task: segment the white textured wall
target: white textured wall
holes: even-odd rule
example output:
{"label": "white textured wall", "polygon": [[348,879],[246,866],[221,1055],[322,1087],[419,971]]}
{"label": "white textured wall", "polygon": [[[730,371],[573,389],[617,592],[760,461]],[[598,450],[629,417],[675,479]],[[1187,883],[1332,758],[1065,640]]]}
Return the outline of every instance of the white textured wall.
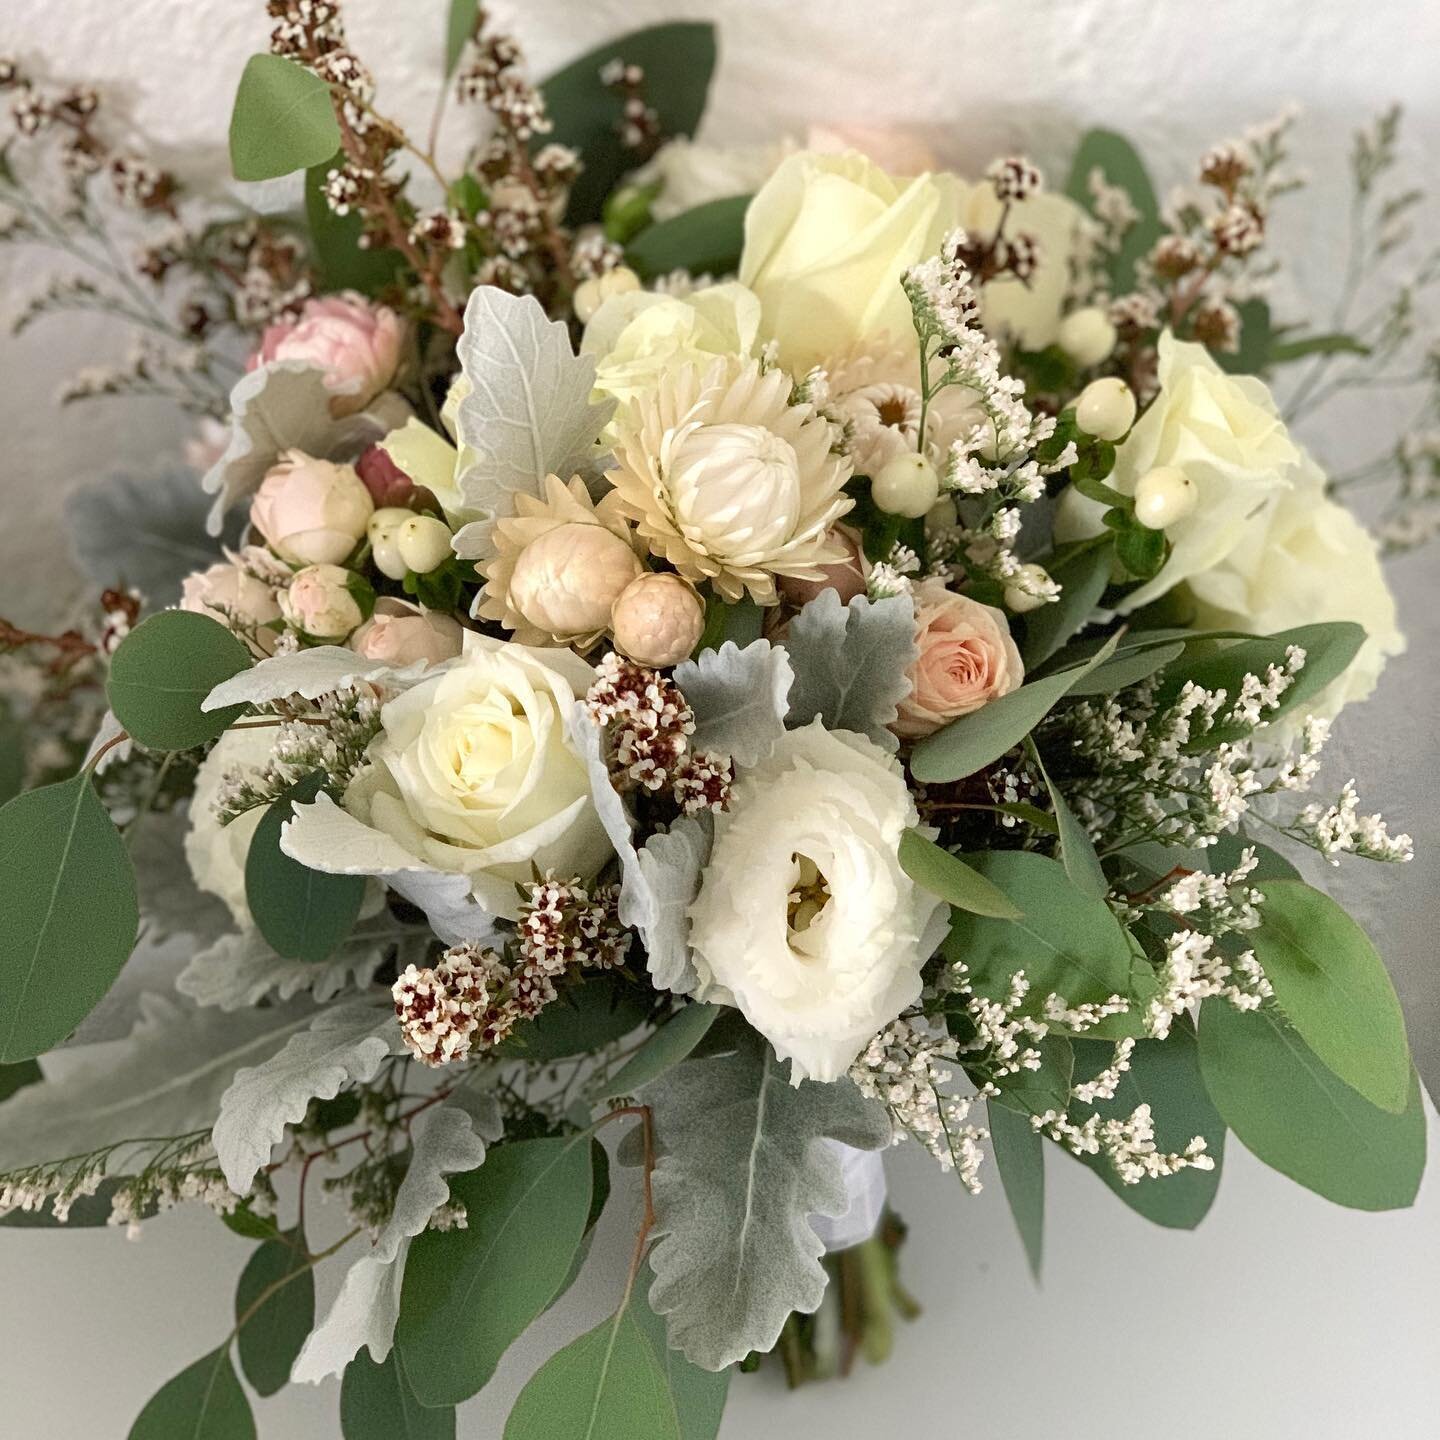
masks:
{"label": "white textured wall", "polygon": [[[1049,1269],[1043,1292],[1032,1290],[995,1189],[972,1203],[912,1156],[897,1166],[901,1204],[915,1223],[914,1283],[929,1312],[888,1371],[788,1398],[767,1380],[739,1379],[725,1440],[868,1436],[884,1429],[1002,1437],[1231,1437],[1235,1440],[1429,1440],[1440,1412],[1440,1180],[1430,1179],[1414,1212],[1373,1218],[1339,1211],[1264,1171],[1233,1146],[1215,1214],[1193,1238],[1149,1229],[1073,1165],[1052,1164]],[[949,5],[882,0],[724,0],[678,7],[660,0],[530,0],[494,8],[517,14],[538,74],[625,28],[684,13],[717,19],[724,53],[707,129],[710,138],[760,140],[816,122],[918,125],[958,169],[1023,146],[1059,179],[1077,131],[1100,122],[1132,135],[1164,185],[1180,179],[1205,145],[1297,99],[1306,110],[1296,146],[1315,181],[1278,224],[1277,248],[1294,262],[1283,294],[1287,318],[1324,317],[1338,280],[1343,232],[1343,159],[1354,124],[1391,99],[1409,108],[1409,154],[1423,181],[1440,189],[1440,94],[1435,86],[1440,10],[1431,0],[963,0]],[[0,1435],[118,1440],[151,1390],[221,1335],[244,1247],[200,1215],[167,1219],[138,1247],[110,1235],[0,1234]],[[135,124],[187,175],[222,175],[229,98],[247,55],[265,43],[262,0],[3,0],[0,49],[122,95]],[[0,340],[1,613],[39,620],[55,612],[60,496],[70,480],[177,449],[184,429],[163,407],[121,401],[55,413],[49,400],[62,377],[121,348],[105,324],[68,321],[39,326],[20,344]],[[1344,756],[1371,798],[1414,832],[1423,852],[1408,872],[1373,871],[1343,882],[1392,963],[1434,1086],[1439,1080],[1440,968],[1434,963],[1440,857],[1437,766],[1436,557],[1407,559],[1393,571],[1413,649],[1369,705],[1347,717]],[[444,0],[348,0],[351,38],[379,75],[387,108],[423,124],[439,65]],[[259,1410],[262,1440],[327,1440],[337,1434],[334,1390],[267,1401]],[[616,1279],[613,1253],[590,1268],[577,1301],[546,1323],[552,1337],[600,1315]],[[1354,408],[1306,437],[1339,464],[1365,450],[1371,411]],[[42,274],[43,261],[0,252],[0,287],[7,297]],[[459,1433],[468,1440],[500,1440],[501,1419],[483,1400],[465,1409]],[[528,1346],[508,1358],[499,1384],[512,1394],[539,1358]],[[608,1221],[618,1249],[630,1218],[621,1201]]]}

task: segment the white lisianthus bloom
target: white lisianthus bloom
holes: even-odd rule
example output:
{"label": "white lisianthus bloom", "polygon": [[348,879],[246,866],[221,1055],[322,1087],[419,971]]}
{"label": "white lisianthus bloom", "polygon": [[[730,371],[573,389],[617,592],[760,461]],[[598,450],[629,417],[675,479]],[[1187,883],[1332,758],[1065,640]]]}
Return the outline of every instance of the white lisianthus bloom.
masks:
{"label": "white lisianthus bloom", "polygon": [[690,907],[690,940],[701,982],[697,997],[731,1000],[792,1066],[792,1079],[836,1080],[876,1033],[920,997],[920,970],[944,933],[945,906],[915,884],[899,865],[898,848],[902,834],[919,818],[898,761],[862,735],[825,730],[819,721],[786,733],[768,758],[746,772],[731,791],[730,807],[716,819],[715,841],[698,896]]}
{"label": "white lisianthus bloom", "polygon": [[[1159,598],[1178,584],[1213,569],[1257,531],[1257,517],[1296,484],[1304,456],[1287,431],[1269,388],[1253,377],[1226,375],[1202,345],[1178,341],[1168,330],[1159,338],[1159,393],[1117,450],[1115,470],[1106,483],[1132,496],[1140,479],[1158,466],[1177,467],[1195,487],[1198,501],[1190,513],[1165,528],[1173,550],[1159,573],[1126,596],[1116,609],[1125,615]],[[1061,498],[1054,534],[1061,543],[1101,531],[1102,506],[1069,488]]]}
{"label": "white lisianthus bloom", "polygon": [[245,868],[251,841],[266,809],[262,806],[249,810],[222,827],[216,815],[216,805],[226,773],[234,769],[249,770],[262,768],[270,758],[275,732],[267,727],[225,730],[198,768],[188,813],[189,826],[183,842],[186,859],[196,886],[222,900],[241,929],[254,927],[246,896]]}
{"label": "white lisianthus bloom", "polygon": [[855,151],[837,155],[802,152],[787,158],[757,194],[747,210],[739,279],[761,299],[764,338],[777,342],[780,361],[796,374],[882,334],[897,338],[911,333],[910,305],[899,282],[905,270],[939,251],[944,236],[956,225],[960,182],[946,174],[924,174],[909,180],[892,177]]}
{"label": "white lisianthus bloom", "polygon": [[1350,666],[1307,707],[1306,714],[1333,716],[1346,704],[1370,696],[1388,659],[1403,652],[1406,642],[1398,628],[1395,600],[1384,578],[1376,543],[1348,510],[1324,496],[1325,475],[1309,456],[1304,456],[1292,488],[1281,493],[1249,526],[1241,542],[1217,565],[1191,578],[1187,587],[1197,606],[1196,624],[1203,628],[1236,628],[1266,634],[1324,621],[1352,621],[1364,627],[1368,639]]}
{"label": "white lisianthus bloom", "polygon": [[832,454],[830,424],[808,405],[790,404],[791,379],[779,369],[762,372],[758,364],[719,360],[705,370],[690,364],[664,375],[658,387],[625,406],[614,421],[616,468],[608,472],[621,506],[653,553],[663,558],[693,584],[709,579],[726,600],[735,601],[746,591],[761,605],[776,602],[775,576],[812,580],[822,579],[823,567],[844,557],[827,532],[854,503],[842,491],[852,469],[847,459]]}
{"label": "white lisianthus bloom", "polygon": [[761,318],[759,299],[741,284],[723,283],[676,297],[640,289],[613,296],[603,303],[586,328],[580,352],[597,356],[596,389],[624,403],[655,387],[664,372],[689,361],[704,365],[718,356],[751,357],[755,353]]}
{"label": "white lisianthus bloom", "polygon": [[591,799],[587,771],[571,745],[566,719],[593,679],[592,668],[568,650],[540,650],[469,634],[465,652],[383,706],[380,733],[370,746],[369,762],[346,790],[343,807],[359,821],[391,838],[422,867],[466,875],[478,902],[492,913],[513,919],[517,912],[515,882],[532,878],[534,868],[588,881],[613,853]]}

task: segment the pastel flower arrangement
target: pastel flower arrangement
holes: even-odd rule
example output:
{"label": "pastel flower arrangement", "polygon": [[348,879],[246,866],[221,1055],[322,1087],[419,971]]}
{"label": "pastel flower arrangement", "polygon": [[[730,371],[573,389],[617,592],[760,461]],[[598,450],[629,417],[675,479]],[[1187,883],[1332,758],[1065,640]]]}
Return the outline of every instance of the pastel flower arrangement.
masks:
{"label": "pastel flower arrangement", "polygon": [[[441,196],[405,179],[435,159],[383,116],[333,3],[273,0],[274,45],[246,68],[231,133],[238,179],[307,172],[309,249],[251,219],[220,231],[247,279],[181,245],[160,271],[190,265],[212,285],[215,356],[187,371],[205,473],[152,500],[214,550],[208,565],[141,579],[113,549],[100,633],[43,636],[0,621],[8,649],[41,665],[25,783],[0,811],[0,928],[0,1215],[15,1223],[125,1224],[193,1199],[256,1244],[229,1333],[155,1394],[130,1436],[254,1436],[250,1395],[340,1374],[346,1440],[377,1438],[400,1412],[437,1436],[575,1274],[620,1162],[643,1195],[629,1276],[612,1316],[538,1367],[506,1422],[506,1436],[713,1437],[731,1378],[776,1353],[792,1382],[836,1373],[908,1313],[881,1153],[916,1142],[975,1192],[993,1162],[1037,1273],[1043,1157],[1068,1152],[1150,1219],[1193,1227],[1214,1198],[1227,1132],[1305,1187],[1364,1210],[1409,1205],[1424,1165],[1425,1122],[1398,1000],[1370,939],[1286,854],[1407,861],[1411,844],[1344,791],[1309,802],[1330,722],[1404,649],[1379,549],[1287,426],[1262,371],[1369,343],[1322,335],[1275,342],[1255,257],[1286,181],[1283,125],[1208,154],[1199,198],[1163,213],[1132,150],[1112,134],[1086,137],[1066,194],[1015,156],[966,181],[907,136],[817,130],[809,142],[723,153],[693,141],[715,50],[706,25],[641,30],[534,87],[513,39],[461,4],[445,85],[491,127]],[[11,66],[20,113],[100,156],[91,107],[46,98]],[[95,163],[136,204],[181,222],[177,184],[114,158]],[[305,1233],[318,1160],[353,1222],[333,1244]],[[314,1319],[314,1267],[343,1250],[350,1267],[329,1313]],[[211,396],[229,336],[244,340],[232,387]],[[38,1065],[57,1046],[93,1064]]]}

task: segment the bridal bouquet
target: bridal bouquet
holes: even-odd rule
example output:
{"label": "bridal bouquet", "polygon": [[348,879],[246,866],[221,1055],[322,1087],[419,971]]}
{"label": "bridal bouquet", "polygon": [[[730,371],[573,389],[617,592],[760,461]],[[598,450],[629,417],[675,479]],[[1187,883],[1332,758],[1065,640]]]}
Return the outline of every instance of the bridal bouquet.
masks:
{"label": "bridal bouquet", "polygon": [[[692,143],[716,53],[709,26],[673,24],[633,34],[533,86],[514,40],[457,0],[431,140],[389,120],[330,0],[271,0],[273,46],[244,69],[229,138],[239,180],[305,173],[305,215],[226,211],[109,139],[93,92],[51,90],[6,64],[16,129],[2,171],[12,241],[61,244],[92,265],[25,315],[78,306],[127,314],[147,336],[130,365],[80,376],[69,395],[165,394],[204,418],[193,449],[205,471],[84,486],[66,512],[100,615],[53,636],[4,621],[8,802],[0,812],[0,1207],[10,1225],[144,1225],[158,1210],[196,1200],[252,1243],[229,1334],[208,1335],[133,1423],[132,1440],[254,1437],[251,1396],[337,1375],[346,1440],[455,1434],[455,1411],[576,1276],[621,1164],[632,1260],[610,1317],[539,1365],[505,1423],[508,1440],[715,1436],[730,1377],[775,1351],[793,1382],[883,1357],[908,1300],[879,1156],[918,1143],[968,1192],[995,1173],[1038,1272],[1045,1158],[1073,1157],[1155,1223],[1193,1228],[1213,1202],[1228,1141],[1339,1204],[1378,1211],[1412,1202],[1426,1157],[1423,1107],[1395,992],[1371,940],[1287,855],[1408,860],[1410,841],[1362,810],[1354,784],[1312,797],[1329,724],[1402,647],[1378,546],[1290,430],[1262,374],[1300,362],[1306,395],[1383,370],[1416,333],[1413,287],[1368,331],[1279,326],[1263,297],[1271,207],[1289,187],[1283,123],[1210,151],[1193,187],[1161,206],[1133,149],[1108,131],[1085,136],[1063,193],[1020,156],[962,180],[897,136],[814,134],[807,141],[724,153]],[[1410,198],[1386,196],[1393,116],[1356,149],[1365,255],[1392,244]],[[1402,440],[1385,542],[1423,539],[1437,492],[1432,452]],[[456,174],[434,158],[447,95],[489,118]],[[344,1282],[317,1319],[314,1271],[333,1256]],[[143,234],[139,271],[124,269],[109,226]]]}

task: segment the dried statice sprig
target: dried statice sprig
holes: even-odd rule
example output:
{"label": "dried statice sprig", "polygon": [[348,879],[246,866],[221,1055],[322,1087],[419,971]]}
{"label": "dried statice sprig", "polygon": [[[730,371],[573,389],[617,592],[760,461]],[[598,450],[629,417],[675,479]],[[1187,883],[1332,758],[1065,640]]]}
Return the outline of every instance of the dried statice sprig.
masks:
{"label": "dried statice sprig", "polygon": [[1337,801],[1330,805],[1311,804],[1304,809],[1285,832],[1313,847],[1332,864],[1338,864],[1340,854],[1352,854],[1372,860],[1404,863],[1414,858],[1413,841],[1407,833],[1391,835],[1386,822],[1379,814],[1361,814],[1355,781],[1346,782]]}
{"label": "dried statice sprig", "polygon": [[1221,998],[1242,1011],[1256,1009],[1274,993],[1253,951],[1247,950],[1231,956],[1218,951],[1216,937],[1199,930],[1181,930],[1167,937],[1165,958],[1158,971],[1159,991],[1148,1003],[1145,1020],[1148,1035],[1163,1040],[1169,1033],[1174,1019],[1203,999]]}
{"label": "dried statice sprig", "polygon": [[1077,1155],[1102,1155],[1109,1162],[1119,1179],[1126,1185],[1176,1174],[1185,1169],[1214,1170],[1214,1159],[1206,1153],[1207,1143],[1203,1136],[1195,1136],[1181,1152],[1164,1153],[1156,1146],[1151,1106],[1142,1102],[1128,1117],[1103,1119],[1094,1113],[1077,1126],[1065,1112],[1051,1110],[1032,1117],[1031,1126]]}

